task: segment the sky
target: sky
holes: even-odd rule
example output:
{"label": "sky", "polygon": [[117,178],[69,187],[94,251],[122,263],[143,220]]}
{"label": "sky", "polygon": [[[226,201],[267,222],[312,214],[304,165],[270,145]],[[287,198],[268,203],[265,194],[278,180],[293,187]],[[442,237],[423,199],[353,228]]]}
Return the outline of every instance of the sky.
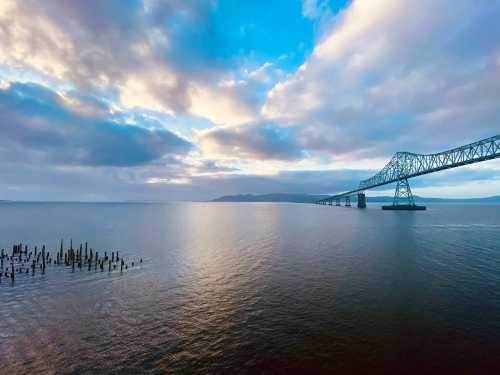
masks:
{"label": "sky", "polygon": [[[396,151],[423,153],[437,152],[500,134],[500,0],[106,0],[1,0],[0,9],[0,200],[150,201],[205,200],[228,194],[298,193],[331,194],[349,190],[380,170]],[[455,198],[500,195],[500,162],[496,160],[411,179],[415,194]],[[372,195],[394,194],[390,185],[367,194]]]}

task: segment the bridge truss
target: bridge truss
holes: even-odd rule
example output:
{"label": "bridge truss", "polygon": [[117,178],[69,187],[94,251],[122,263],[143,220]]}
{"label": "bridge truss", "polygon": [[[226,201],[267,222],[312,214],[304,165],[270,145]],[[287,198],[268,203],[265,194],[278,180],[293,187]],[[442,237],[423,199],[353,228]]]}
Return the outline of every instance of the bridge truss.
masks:
{"label": "bridge truss", "polygon": [[495,136],[466,145],[442,152],[433,154],[419,154],[408,152],[397,152],[386,165],[383,169],[369,179],[361,181],[357,189],[340,194],[328,197],[317,202],[319,204],[327,204],[331,205],[334,201],[339,205],[340,199],[358,194],[364,194],[364,191],[376,187],[397,182],[396,193],[394,199],[393,205],[397,206],[402,198],[406,198],[408,206],[415,205],[411,191],[407,180],[414,177],[453,168],[494,159],[500,157],[500,134]]}

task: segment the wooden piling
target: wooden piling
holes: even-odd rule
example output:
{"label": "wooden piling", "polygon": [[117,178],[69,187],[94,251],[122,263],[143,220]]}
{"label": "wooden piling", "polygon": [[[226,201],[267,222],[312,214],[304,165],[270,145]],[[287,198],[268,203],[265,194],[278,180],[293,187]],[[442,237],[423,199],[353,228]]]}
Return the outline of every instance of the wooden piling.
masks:
{"label": "wooden piling", "polygon": [[43,245],[42,248],[42,268],[44,274],[46,266],[45,251],[45,245]]}

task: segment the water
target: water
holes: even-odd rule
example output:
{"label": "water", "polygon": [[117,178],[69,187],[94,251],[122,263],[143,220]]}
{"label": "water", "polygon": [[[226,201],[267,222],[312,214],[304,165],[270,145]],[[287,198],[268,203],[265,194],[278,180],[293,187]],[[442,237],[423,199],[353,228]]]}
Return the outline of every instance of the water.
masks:
{"label": "water", "polygon": [[0,203],[0,246],[11,249],[12,243],[47,244],[50,250],[58,248],[59,238],[87,241],[98,250],[120,249],[123,255],[141,255],[145,263],[123,274],[51,269],[44,275],[20,278],[13,285],[3,277],[0,287],[0,373],[50,374],[139,373],[222,374],[367,372],[374,373],[421,371],[492,371],[500,368],[500,205],[433,205],[425,212],[384,212],[377,206],[364,209],[293,204],[227,204],[221,203],[123,204]]}

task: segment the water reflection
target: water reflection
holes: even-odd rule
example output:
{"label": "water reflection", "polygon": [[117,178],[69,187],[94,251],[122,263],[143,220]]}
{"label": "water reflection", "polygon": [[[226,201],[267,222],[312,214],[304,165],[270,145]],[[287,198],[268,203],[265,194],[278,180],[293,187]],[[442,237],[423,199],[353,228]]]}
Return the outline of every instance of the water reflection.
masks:
{"label": "water reflection", "polygon": [[[3,247],[25,238],[56,248],[60,237],[95,243],[96,248],[119,249],[142,255],[145,263],[125,275],[56,271],[13,286],[3,281],[0,285],[0,359],[3,371],[14,373],[113,373],[117,372],[234,373],[352,372],[364,368],[385,370],[402,369],[410,360],[424,364],[437,358],[442,369],[466,368],[472,364],[493,367],[500,340],[498,315],[500,311],[499,271],[500,257],[500,213],[496,207],[435,206],[424,212],[385,212],[371,206],[367,210],[287,204],[189,204],[40,204],[0,205],[3,214],[12,220],[0,223],[0,241]],[[50,220],[40,220],[42,211],[50,211]]]}

